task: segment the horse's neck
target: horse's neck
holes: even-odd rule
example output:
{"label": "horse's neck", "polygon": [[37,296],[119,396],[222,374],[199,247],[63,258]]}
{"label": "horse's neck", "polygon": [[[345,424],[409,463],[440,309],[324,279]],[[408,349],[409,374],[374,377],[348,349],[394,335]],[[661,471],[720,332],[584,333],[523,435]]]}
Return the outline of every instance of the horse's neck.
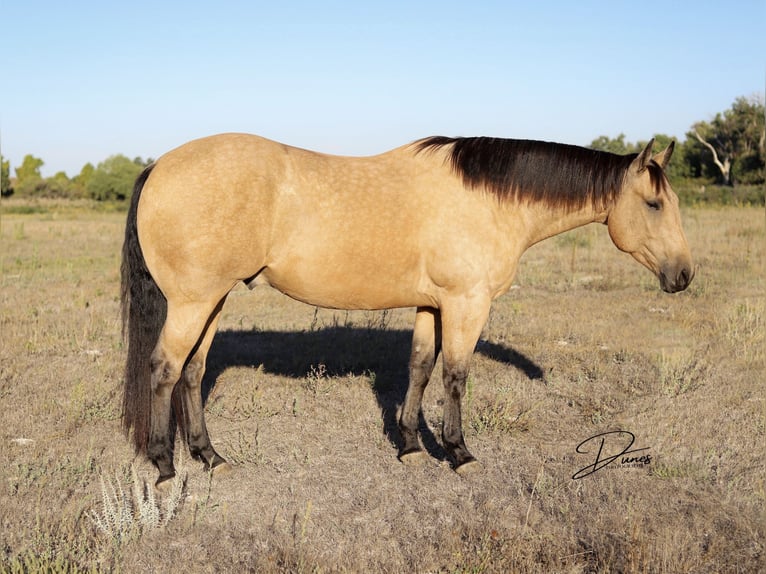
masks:
{"label": "horse's neck", "polygon": [[597,211],[590,205],[580,209],[570,210],[562,208],[552,208],[541,203],[527,204],[521,208],[525,215],[527,231],[527,242],[529,246],[548,238],[581,226],[596,222],[606,223],[607,211]]}

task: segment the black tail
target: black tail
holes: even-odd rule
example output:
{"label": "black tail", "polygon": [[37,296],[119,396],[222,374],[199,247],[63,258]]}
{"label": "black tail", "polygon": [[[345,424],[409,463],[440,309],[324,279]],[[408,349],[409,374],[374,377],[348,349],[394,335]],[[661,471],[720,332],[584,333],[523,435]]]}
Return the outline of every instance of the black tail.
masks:
{"label": "black tail", "polygon": [[152,170],[153,165],[146,168],[136,180],[127,219],[122,253],[121,276],[121,302],[123,339],[127,340],[127,358],[124,376],[124,387],[122,421],[126,436],[133,430],[133,442],[136,453],[141,454],[146,452],[150,429],[151,415],[151,357],[167,315],[167,301],[147,268],[138,238],[137,227],[137,208],[142,189]]}

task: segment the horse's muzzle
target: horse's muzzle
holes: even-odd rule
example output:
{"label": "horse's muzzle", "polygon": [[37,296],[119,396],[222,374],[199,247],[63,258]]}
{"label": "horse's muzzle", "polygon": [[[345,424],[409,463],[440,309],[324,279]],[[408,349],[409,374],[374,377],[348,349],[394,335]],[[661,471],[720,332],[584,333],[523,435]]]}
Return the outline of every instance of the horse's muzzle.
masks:
{"label": "horse's muzzle", "polygon": [[686,289],[694,278],[695,273],[693,268],[689,267],[683,267],[679,270],[674,270],[669,273],[663,270],[659,275],[660,283],[662,290],[668,293],[674,293],[682,291]]}

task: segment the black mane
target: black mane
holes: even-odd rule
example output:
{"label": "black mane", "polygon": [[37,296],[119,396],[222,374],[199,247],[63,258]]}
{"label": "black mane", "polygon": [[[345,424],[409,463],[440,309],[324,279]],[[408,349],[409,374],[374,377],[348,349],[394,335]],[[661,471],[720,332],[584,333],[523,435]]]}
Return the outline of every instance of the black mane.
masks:
{"label": "black mane", "polygon": [[[621,155],[570,145],[528,140],[518,140],[483,137],[457,138],[435,136],[415,142],[417,153],[430,151],[451,146],[448,157],[454,172],[461,177],[467,187],[485,189],[503,200],[524,200],[541,201],[552,207],[563,207],[567,209],[580,209],[591,203],[598,210],[612,203],[621,190],[627,169],[638,154]],[[664,179],[660,166],[652,161],[649,166],[652,182],[657,189]]]}

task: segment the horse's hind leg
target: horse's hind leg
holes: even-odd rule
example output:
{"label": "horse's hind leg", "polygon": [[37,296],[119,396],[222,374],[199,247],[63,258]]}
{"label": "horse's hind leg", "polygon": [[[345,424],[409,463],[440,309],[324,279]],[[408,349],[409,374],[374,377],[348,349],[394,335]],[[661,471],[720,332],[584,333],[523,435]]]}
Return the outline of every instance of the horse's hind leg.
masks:
{"label": "horse's hind leg", "polygon": [[199,341],[220,298],[213,302],[185,302],[179,303],[173,300],[168,301],[167,317],[151,359],[152,377],[151,421],[147,455],[159,471],[157,485],[172,478],[175,474],[173,459],[175,428],[171,418],[171,398],[174,387],[181,377],[187,359]]}
{"label": "horse's hind leg", "polygon": [[441,344],[441,322],[439,310],[431,308],[418,308],[413,333],[413,338],[411,356],[409,364],[409,384],[400,416],[399,427],[403,442],[398,458],[405,464],[416,464],[422,461],[424,457],[418,438],[418,425],[424,391],[430,379]]}
{"label": "horse's hind leg", "polygon": [[229,468],[227,461],[212,448],[204,418],[204,406],[202,401],[201,384],[204,375],[207,355],[216,331],[217,325],[225,299],[224,297],[219,303],[210,317],[204,333],[194,353],[184,369],[182,377],[182,388],[178,390],[182,393],[183,405],[183,425],[191,456],[205,464],[206,469],[212,469],[217,472]]}

